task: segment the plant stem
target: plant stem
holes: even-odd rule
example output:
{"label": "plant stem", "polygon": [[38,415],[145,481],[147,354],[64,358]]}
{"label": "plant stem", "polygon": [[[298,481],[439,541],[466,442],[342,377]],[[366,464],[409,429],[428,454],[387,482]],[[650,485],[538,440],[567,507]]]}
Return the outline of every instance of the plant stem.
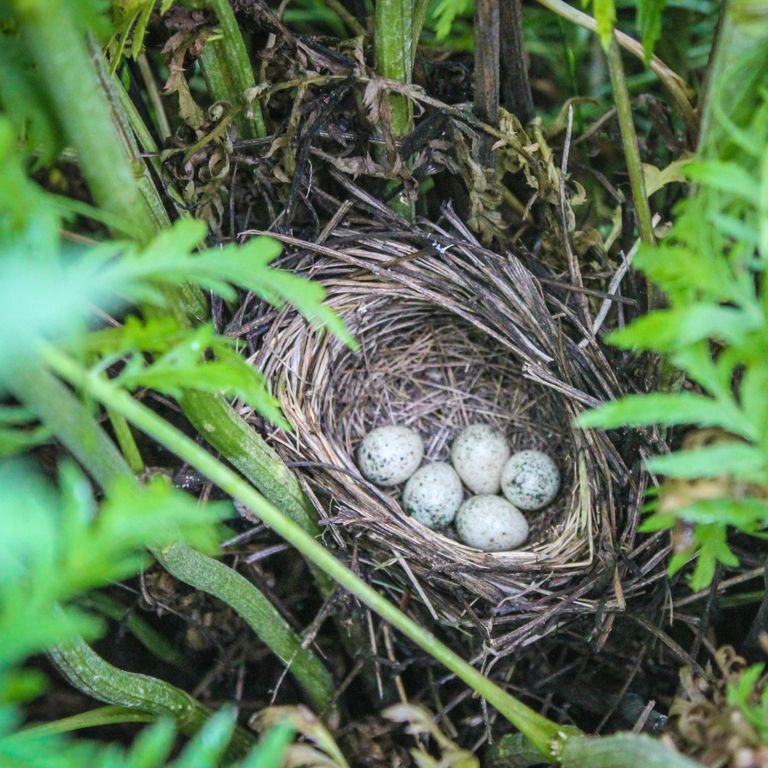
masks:
{"label": "plant stem", "polygon": [[[689,85],[657,56],[653,56],[648,65],[664,85],[681,114],[691,137],[694,141],[698,131],[698,119],[689,95],[692,91]],[[545,7],[574,24],[595,32],[597,28],[597,24],[594,18],[561,0],[538,0],[539,4]],[[614,33],[619,45],[641,61],[645,62],[645,53],[643,44],[623,32],[617,31]]]}
{"label": "plant stem", "polygon": [[152,236],[151,215],[138,191],[134,172],[120,143],[115,141],[115,129],[108,105],[102,92],[87,49],[84,37],[75,25],[73,10],[63,0],[13,0],[12,5],[26,44],[47,86],[47,95],[56,107],[57,115],[63,126],[68,140],[77,152],[83,174],[94,197],[101,207],[125,221],[126,233],[142,242]]}
{"label": "plant stem", "polygon": [[273,503],[311,535],[318,535],[320,531],[314,510],[304,496],[295,475],[286,466],[275,451],[234,410],[224,397],[188,390],[183,393],[180,403],[186,416],[201,436],[223,455]]}
{"label": "plant stem", "polygon": [[4,372],[3,384],[21,402],[62,441],[73,455],[88,471],[96,482],[103,487],[111,482],[117,475],[124,474],[133,477],[131,470],[114,444],[94,419],[88,408],[58,379],[37,360],[31,359],[25,364]]}
{"label": "plant stem", "polygon": [[[384,78],[397,81],[407,85],[411,83],[414,51],[413,0],[375,0],[375,42],[376,68],[379,75]],[[413,127],[413,119],[411,103],[402,93],[387,93],[386,97],[390,112],[390,118],[388,127],[393,139],[397,140],[411,132]],[[414,214],[413,204],[402,196],[395,198],[392,208],[408,219],[412,219]]]}
{"label": "plant stem", "polygon": [[316,540],[233,472],[180,431],[103,377],[91,375],[76,363],[50,345],[44,345],[41,350],[46,363],[61,377],[127,418],[131,423],[205,475],[225,492],[247,506],[266,524],[341,585],[471,687],[528,737],[549,761],[555,761],[563,746],[577,731],[549,720],[503,690],[452,651],[431,633],[405,614],[357,576]]}
{"label": "plant stem", "polygon": [[[410,85],[412,76],[413,48],[412,5],[411,0],[378,0],[375,4],[375,48],[377,73],[385,78]],[[409,101],[402,94],[390,94],[389,99],[391,107],[391,130],[394,137],[398,138],[408,133],[412,125],[412,115]]]}
{"label": "plant stem", "polygon": [[[97,654],[84,641],[80,640],[54,649],[49,652],[57,667],[73,686],[96,699],[119,706],[150,713],[158,717],[171,717],[183,733],[191,735],[199,731],[213,713],[184,691],[166,682],[147,675],[128,672],[111,665]],[[257,741],[244,728],[236,726],[228,750],[228,759],[235,759],[247,753]]]}
{"label": "plant stem", "polygon": [[[202,64],[207,71],[206,80],[217,85],[211,95],[217,100],[225,100],[237,107],[245,107],[245,91],[255,87],[254,74],[241,31],[228,0],[208,0],[208,4],[215,12],[223,33],[223,38],[207,43],[203,49]],[[238,125],[246,138],[255,138],[267,136],[267,132],[261,107],[257,101],[251,105],[252,119],[247,119],[244,113],[238,116]],[[210,71],[209,67],[213,67],[217,70],[215,74]]]}
{"label": "plant stem", "polygon": [[503,107],[517,116],[523,125],[527,124],[535,115],[526,60],[522,24],[522,0],[501,0],[500,5],[500,65],[500,101]]}
{"label": "plant stem", "polygon": [[112,412],[107,413],[121,451],[133,474],[138,475],[144,470],[145,466],[142,458],[137,446],[130,427],[125,419],[121,416]]}
{"label": "plant stem", "polygon": [[321,661],[314,653],[302,647],[301,639],[291,628],[269,600],[244,577],[224,564],[195,550],[187,545],[175,544],[154,553],[162,566],[180,581],[213,595],[232,607],[251,627],[257,635],[281,660],[305,691],[312,706],[319,714],[333,701],[334,687],[333,678]]}
{"label": "plant stem", "polygon": [[184,656],[134,610],[104,593],[96,591],[89,594],[77,603],[86,609],[94,611],[113,620],[122,624],[135,638],[139,642],[157,658],[170,665],[183,670],[187,662]]}
{"label": "plant stem", "polygon": [[29,726],[21,730],[18,735],[21,737],[38,736],[66,733],[87,728],[110,725],[132,723],[149,723],[157,720],[157,715],[151,713],[114,705],[97,708],[53,721]]}
{"label": "plant stem", "polygon": [[145,53],[141,53],[137,59],[139,70],[155,114],[155,119],[160,140],[164,142],[171,137],[171,130],[159,90],[156,82],[149,62]]}
{"label": "plant stem", "polygon": [[630,96],[626,83],[620,49],[614,34],[607,55],[609,70],[625,156],[641,240],[645,245],[653,245],[655,241],[651,214],[646,191],[638,139],[635,129]]}

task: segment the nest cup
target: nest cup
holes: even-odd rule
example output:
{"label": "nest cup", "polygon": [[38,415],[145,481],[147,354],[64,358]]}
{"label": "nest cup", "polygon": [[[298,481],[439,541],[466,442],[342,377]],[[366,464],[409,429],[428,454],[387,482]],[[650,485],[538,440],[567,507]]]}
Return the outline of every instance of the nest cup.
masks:
{"label": "nest cup", "polygon": [[[635,510],[643,490],[628,481],[629,472],[610,441],[602,433],[585,433],[573,425],[574,418],[587,407],[622,393],[585,320],[559,296],[547,295],[537,277],[514,255],[493,253],[464,238],[424,234],[420,243],[412,231],[403,239],[378,233],[355,233],[342,228],[324,244],[290,250],[282,265],[325,285],[330,305],[359,341],[360,351],[353,351],[288,308],[275,313],[262,308],[261,326],[267,328],[253,362],[266,374],[295,432],[272,432],[272,443],[287,462],[296,466],[323,523],[369,578],[398,595],[410,591],[412,609],[453,625],[482,623],[498,650],[509,650],[545,633],[559,617],[615,607],[624,601],[613,575],[616,543],[620,539],[625,553],[631,550],[635,522],[623,516],[624,533],[616,530],[615,500],[619,489],[625,506]],[[381,489],[364,480],[356,465],[356,449],[366,433],[376,426],[395,424],[416,428],[426,443],[425,461],[449,461],[451,442],[465,426],[481,421],[501,429],[514,449],[537,448],[555,457],[563,476],[561,492],[550,507],[526,515],[532,528],[527,544],[515,551],[488,553],[463,545],[451,531],[434,532],[406,515],[401,505],[401,488]]]}

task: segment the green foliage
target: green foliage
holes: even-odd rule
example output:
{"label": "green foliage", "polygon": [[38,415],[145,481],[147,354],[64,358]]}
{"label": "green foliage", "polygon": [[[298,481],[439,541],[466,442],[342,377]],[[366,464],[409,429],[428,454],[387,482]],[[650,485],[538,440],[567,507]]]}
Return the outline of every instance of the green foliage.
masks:
{"label": "green foliage", "polygon": [[[88,590],[134,574],[146,563],[145,547],[185,541],[207,550],[215,549],[220,539],[216,524],[229,506],[213,504],[201,509],[193,499],[176,490],[162,478],[156,478],[142,488],[131,482],[118,482],[100,507],[92,496],[90,483],[73,464],[62,464],[58,488],[49,483],[27,463],[14,461],[0,464],[0,536],[6,553],[0,561],[0,765],[35,768],[92,766],[139,768],[167,765],[171,768],[219,766],[232,737],[235,720],[234,711],[224,710],[215,715],[187,745],[175,762],[165,763],[176,738],[171,722],[161,721],[143,733],[129,750],[61,737],[49,731],[19,730],[20,719],[14,705],[40,694],[44,683],[37,672],[19,672],[19,666],[28,656],[67,641],[82,633],[94,635],[102,624],[74,606],[72,601]],[[290,729],[280,727],[238,765],[271,768],[280,764],[283,750],[290,739]]]}
{"label": "green foliage", "polygon": [[[766,48],[762,45],[743,70],[731,65],[713,95],[711,139],[701,160],[686,165],[685,174],[696,185],[694,194],[678,205],[673,229],[657,248],[642,248],[634,264],[669,297],[669,308],[656,310],[611,335],[610,341],[625,349],[658,352],[689,380],[687,391],[628,396],[582,416],[581,425],[605,427],[656,425],[719,429],[703,442],[693,430],[681,450],[649,460],[648,469],[668,477],[653,516],[642,526],[646,531],[672,528],[679,520],[693,526],[692,546],[674,556],[669,569],[676,572],[697,552],[699,556],[690,586],[698,590],[709,585],[718,562],[730,568],[739,564],[727,541],[728,526],[755,537],[765,537],[768,524],[768,296],[764,278],[768,259],[768,194],[768,93],[755,81],[745,90],[743,73],[767,64]],[[740,125],[737,129],[725,106],[738,111]]]}
{"label": "green foliage", "polygon": [[614,0],[593,0],[594,12],[595,19],[597,23],[597,32],[604,50],[608,50],[613,36],[613,32],[616,22],[616,9]]}
{"label": "green foliage", "polygon": [[729,683],[727,687],[727,700],[730,705],[738,708],[743,716],[758,733],[763,743],[768,743],[768,687],[763,675],[765,664],[759,663],[751,666],[744,670],[736,683]]}
{"label": "green foliage", "polygon": [[[45,732],[39,733],[34,729],[13,733],[14,719],[0,712],[0,765],[22,768],[128,768],[216,768],[222,764],[235,726],[235,711],[230,708],[224,708],[210,718],[197,734],[186,744],[177,758],[169,762],[169,757],[175,743],[176,733],[172,721],[163,719],[143,731],[128,748],[69,738]],[[282,763],[283,754],[292,737],[290,726],[278,725],[266,734],[262,742],[238,762],[226,761],[227,768],[278,768]]]}
{"label": "green foliage", "polygon": [[429,9],[429,18],[434,28],[436,39],[441,42],[446,40],[451,33],[457,19],[473,12],[474,5],[473,0],[436,0],[431,5]]}
{"label": "green foliage", "polygon": [[[59,340],[71,336],[72,350],[99,356],[98,368],[123,361],[118,381],[130,390],[146,386],[178,398],[184,389],[223,394],[240,399],[275,424],[288,428],[262,377],[246,363],[231,340],[217,335],[209,325],[188,330],[167,313],[146,321],[128,317],[123,327],[86,333],[92,304],[114,312],[129,304],[151,304],[163,310],[167,305],[169,292],[185,281],[233,301],[237,285],[278,307],[289,301],[312,323],[322,324],[351,346],[356,343],[333,312],[323,305],[324,288],[270,266],[282,248],[270,238],[255,238],[242,246],[230,245],[217,249],[201,250],[207,232],[204,223],[184,218],[143,247],[130,242],[110,241],[90,247],[68,245],[59,237],[62,207],[26,179],[20,158],[16,155],[10,124],[0,121],[0,197],[0,245],[3,249],[0,272],[0,354],[9,368],[35,353],[37,339]],[[14,428],[7,420],[0,429],[0,450],[6,455],[44,440],[45,431]]]}
{"label": "green foliage", "polygon": [[0,465],[0,539],[4,544],[5,553],[0,563],[0,671],[28,656],[80,633],[91,634],[98,625],[93,619],[75,608],[59,612],[55,607],[89,590],[135,574],[146,563],[145,546],[165,546],[181,538],[209,551],[215,549],[219,540],[214,523],[230,511],[226,505],[209,505],[203,512],[192,499],[158,477],[137,491],[132,483],[117,483],[110,491],[109,499],[98,507],[92,495],[89,480],[72,464],[62,464],[58,489],[47,482],[25,461],[6,461]]}
{"label": "green foliage", "polygon": [[661,35],[661,29],[662,13],[667,4],[667,0],[637,0],[637,4],[636,21],[639,35],[645,49],[646,65],[650,60],[655,46]]}

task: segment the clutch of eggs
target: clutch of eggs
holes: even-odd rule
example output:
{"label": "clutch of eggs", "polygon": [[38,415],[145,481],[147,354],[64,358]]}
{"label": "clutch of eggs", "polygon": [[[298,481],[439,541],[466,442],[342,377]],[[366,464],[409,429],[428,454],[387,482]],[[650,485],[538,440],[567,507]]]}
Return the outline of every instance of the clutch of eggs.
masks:
{"label": "clutch of eggs", "polygon": [[[469,546],[486,551],[504,551],[521,546],[528,538],[529,524],[520,510],[531,511],[541,509],[553,501],[560,489],[560,472],[552,458],[541,451],[525,450],[513,454],[503,433],[487,424],[474,424],[465,428],[455,439],[451,451],[451,463],[435,462],[420,467],[424,453],[424,443],[419,434],[411,428],[396,425],[377,427],[367,434],[358,448],[358,465],[364,477],[376,485],[390,487],[406,482],[402,497],[403,507],[415,520],[434,530],[443,530],[453,522],[459,538]],[[464,501],[463,485],[475,494]]]}

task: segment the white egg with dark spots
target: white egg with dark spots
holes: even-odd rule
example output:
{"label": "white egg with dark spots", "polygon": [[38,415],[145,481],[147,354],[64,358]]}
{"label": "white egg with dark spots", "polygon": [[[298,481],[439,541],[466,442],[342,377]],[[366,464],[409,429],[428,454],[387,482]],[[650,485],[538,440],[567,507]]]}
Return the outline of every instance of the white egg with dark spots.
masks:
{"label": "white egg with dark spots", "polygon": [[452,464],[466,486],[473,492],[479,494],[490,494],[499,493],[502,468],[512,452],[504,436],[499,430],[485,424],[475,424],[465,428],[454,441],[451,453]]}
{"label": "white egg with dark spots", "polygon": [[460,540],[469,546],[482,550],[494,552],[510,550],[520,546],[527,540],[529,533],[529,525],[522,513],[502,497],[494,495],[476,495],[463,502],[455,518],[455,528]]}
{"label": "white egg with dark spots", "polygon": [[438,462],[423,466],[412,475],[405,486],[402,499],[405,510],[416,520],[431,529],[438,530],[445,528],[453,521],[463,497],[463,490],[461,480],[455,470],[448,463]]}
{"label": "white egg with dark spots", "polygon": [[374,429],[366,435],[358,449],[358,465],[364,477],[374,484],[381,486],[393,486],[404,482],[418,469],[424,454],[423,440],[415,430],[402,426],[383,426]]}
{"label": "white egg with dark spots", "polygon": [[505,464],[501,475],[502,492],[509,501],[520,509],[531,511],[540,509],[551,503],[557,495],[560,487],[560,472],[554,460],[548,454],[535,450],[524,450],[513,455]]}

